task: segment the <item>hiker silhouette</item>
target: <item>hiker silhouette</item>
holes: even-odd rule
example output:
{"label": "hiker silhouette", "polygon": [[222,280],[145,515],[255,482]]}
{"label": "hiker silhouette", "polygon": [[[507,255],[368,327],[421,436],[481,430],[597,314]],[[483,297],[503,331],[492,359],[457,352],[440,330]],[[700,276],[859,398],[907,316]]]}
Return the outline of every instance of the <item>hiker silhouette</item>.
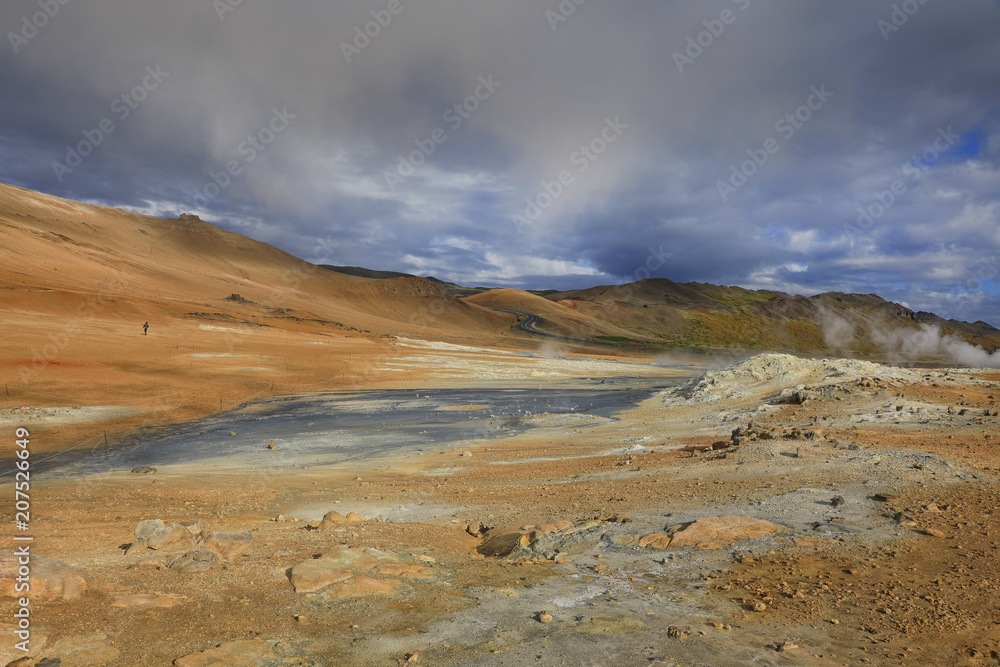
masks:
{"label": "hiker silhouette", "polygon": [[143,331],[144,335],[147,335],[147,331],[149,327],[149,325],[147,321],[143,326]]}

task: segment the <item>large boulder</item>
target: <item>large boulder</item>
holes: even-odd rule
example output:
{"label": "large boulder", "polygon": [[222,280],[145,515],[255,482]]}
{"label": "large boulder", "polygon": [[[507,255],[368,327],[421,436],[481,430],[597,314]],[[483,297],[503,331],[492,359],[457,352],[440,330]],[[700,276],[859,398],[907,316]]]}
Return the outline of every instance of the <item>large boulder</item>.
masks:
{"label": "large boulder", "polygon": [[120,652],[104,640],[108,638],[100,634],[90,636],[76,636],[63,638],[54,643],[48,650],[43,651],[43,655],[53,664],[63,667],[96,667],[112,663],[118,659]]}
{"label": "large boulder", "polygon": [[[186,525],[179,523],[173,523],[167,524],[161,520],[146,520],[139,523],[134,530],[135,539],[140,543],[145,543],[149,548],[157,550],[184,542],[188,542],[192,540],[194,533]],[[197,526],[200,532],[200,521]]]}
{"label": "large boulder", "polygon": [[16,625],[0,624],[0,635],[10,638],[11,641],[0,642],[0,665],[8,665],[18,660],[27,658],[27,664],[32,665],[44,654],[44,650],[48,644],[49,638],[47,633],[43,633],[36,629],[32,629],[30,637],[30,651],[26,654],[13,644],[21,640],[13,633],[17,629]]}
{"label": "large boulder", "polygon": [[188,574],[200,572],[211,569],[222,562],[222,558],[217,553],[201,548],[174,557],[168,564],[169,569]]}
{"label": "large boulder", "polygon": [[353,572],[336,566],[328,560],[322,557],[318,559],[311,559],[292,567],[290,579],[295,591],[302,594],[315,593],[335,583],[341,582],[354,576]]}
{"label": "large boulder", "polygon": [[699,519],[673,534],[669,547],[674,548],[689,546],[707,549],[718,549],[739,541],[765,537],[778,533],[779,527],[765,520],[745,516],[731,515],[707,517]]}
{"label": "large boulder", "polygon": [[336,511],[330,511],[325,514],[321,522],[315,526],[319,529],[324,530],[331,527],[340,526],[351,524],[355,524],[364,522],[363,518],[354,512],[350,512],[345,516]]}
{"label": "large boulder", "polygon": [[293,664],[285,661],[284,653],[288,645],[280,641],[255,639],[223,643],[211,649],[177,658],[173,663],[176,667],[272,667],[276,665]]}
{"label": "large boulder", "polygon": [[317,558],[302,562],[292,568],[289,579],[297,592],[305,594],[322,593],[328,597],[339,598],[397,594],[405,590],[404,580],[429,580],[436,576],[427,563],[412,555],[387,552],[371,548],[358,548],[340,547]]}
{"label": "large boulder", "polygon": [[212,532],[206,534],[200,546],[219,555],[223,560],[230,560],[249,551],[252,540],[252,532]]}
{"label": "large boulder", "polygon": [[512,559],[526,559],[533,560],[544,559],[553,560],[560,554],[569,554],[581,552],[593,546],[598,540],[596,533],[604,524],[613,520],[610,518],[605,521],[594,519],[572,522],[564,520],[554,520],[543,523],[526,530],[513,530],[501,528],[490,530],[485,536],[485,541],[476,550],[484,556]]}
{"label": "large boulder", "polygon": [[[69,600],[77,598],[94,585],[93,578],[82,570],[31,552],[30,557],[30,596],[32,600],[60,599]],[[16,590],[19,584],[17,580],[21,564],[19,555],[13,550],[1,550],[0,555],[0,597],[24,597],[26,592]]]}
{"label": "large boulder", "polygon": [[112,607],[135,609],[168,608],[174,607],[182,604],[186,600],[185,596],[174,594],[137,594],[133,595],[118,595],[113,598],[111,604]]}
{"label": "large boulder", "polygon": [[144,520],[139,523],[134,530],[134,535],[136,539],[140,541],[147,540],[155,533],[164,527],[164,521],[156,519],[158,520]]}

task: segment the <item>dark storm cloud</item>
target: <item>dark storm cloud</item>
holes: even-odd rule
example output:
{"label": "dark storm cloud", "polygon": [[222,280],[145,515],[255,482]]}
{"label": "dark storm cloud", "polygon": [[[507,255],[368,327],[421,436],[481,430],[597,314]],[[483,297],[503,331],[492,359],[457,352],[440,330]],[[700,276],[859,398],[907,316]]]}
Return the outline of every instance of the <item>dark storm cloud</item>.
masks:
{"label": "dark storm cloud", "polygon": [[410,0],[349,3],[182,0],[142,4],[123,0],[12,0],[0,7],[0,156],[4,180],[51,193],[167,215],[190,211],[311,260],[429,274],[466,283],[568,288],[657,276],[808,293],[830,290],[878,292],[918,308],[1000,324],[995,256],[1000,248],[1000,88],[1000,4],[974,0],[813,3],[743,0],[679,3],[519,0],[501,3]]}

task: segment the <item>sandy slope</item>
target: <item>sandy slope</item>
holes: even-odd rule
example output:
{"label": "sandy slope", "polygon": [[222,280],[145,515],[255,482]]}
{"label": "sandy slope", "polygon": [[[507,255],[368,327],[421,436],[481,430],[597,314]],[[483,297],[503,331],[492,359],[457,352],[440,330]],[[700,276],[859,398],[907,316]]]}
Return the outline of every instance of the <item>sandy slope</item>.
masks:
{"label": "sandy slope", "polygon": [[628,336],[632,333],[614,325],[612,320],[600,320],[576,309],[572,302],[558,303],[522,290],[508,289],[495,289],[465,298],[465,302],[487,307],[537,314],[541,319],[537,326],[542,330],[569,337],[589,339],[601,336]]}
{"label": "sandy slope", "polygon": [[[517,318],[461,301],[433,282],[418,278],[368,280],[317,268],[273,247],[192,219],[163,220],[65,200],[0,184],[0,334],[5,342],[0,352],[0,408],[42,405],[129,403],[144,409],[139,418],[124,414],[99,424],[112,437],[139,426],[174,421],[230,407],[253,395],[311,387],[360,386],[379,379],[392,383],[400,378],[374,370],[395,353],[390,336],[400,335],[458,342],[501,343],[510,336]],[[83,432],[68,426],[50,446],[64,446]],[[142,336],[142,323],[150,322],[149,336]]]}

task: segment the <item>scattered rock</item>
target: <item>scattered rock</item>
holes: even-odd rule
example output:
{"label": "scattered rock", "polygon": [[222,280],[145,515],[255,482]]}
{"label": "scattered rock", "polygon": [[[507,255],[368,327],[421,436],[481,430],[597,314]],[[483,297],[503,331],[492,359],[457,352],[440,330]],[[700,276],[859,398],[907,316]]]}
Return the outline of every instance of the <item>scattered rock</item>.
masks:
{"label": "scattered rock", "polygon": [[536,531],[544,533],[555,533],[564,531],[574,526],[571,522],[564,520],[557,520],[540,524],[535,527]]}
{"label": "scattered rock", "polygon": [[168,564],[168,568],[183,573],[195,573],[205,571],[210,569],[222,562],[221,557],[217,554],[206,549],[200,548],[174,557]]}
{"label": "scattered rock", "polygon": [[308,594],[322,592],[331,598],[361,597],[396,594],[403,590],[403,580],[426,580],[435,577],[426,562],[409,554],[397,554],[370,548],[341,547],[318,558],[305,561],[293,567],[290,576],[291,582],[297,593]]}
{"label": "scattered rock", "polygon": [[760,601],[755,601],[752,607],[753,611],[758,612],[763,612],[767,610],[767,606],[764,602]]}
{"label": "scattered rock", "polygon": [[412,664],[416,664],[419,660],[419,652],[415,651],[406,657],[406,662]]}
{"label": "scattered rock", "polygon": [[[21,638],[14,639],[14,626],[0,625],[0,633],[13,641],[0,643],[0,665],[14,665],[28,667],[32,667],[39,656],[45,654],[44,650],[48,643],[48,636],[33,627],[30,637],[30,652],[26,654],[13,644]],[[29,662],[19,664],[18,661],[25,659]]]}
{"label": "scattered rock", "polygon": [[179,523],[172,523],[162,527],[157,530],[145,541],[148,548],[156,550],[182,542],[186,542],[191,540],[192,534],[188,531],[187,527]]}
{"label": "scattered rock", "polygon": [[682,640],[688,637],[690,634],[682,630],[676,626],[669,626],[667,630],[667,636],[671,638],[676,639]]}
{"label": "scattered rock", "polygon": [[194,520],[192,521],[183,522],[181,525],[185,527],[191,535],[195,537],[199,537],[203,533],[203,528],[202,524],[200,520]]}
{"label": "scattered rock", "polygon": [[354,512],[349,512],[346,516],[347,521],[350,523],[362,523],[366,520]]}
{"label": "scattered rock", "polygon": [[92,635],[90,636],[76,636],[63,638],[54,643],[48,650],[44,651],[45,656],[51,660],[48,664],[60,667],[95,667],[113,662],[118,659],[121,652],[104,641],[108,638],[103,635]]}
{"label": "scattered rock", "polygon": [[221,644],[214,648],[178,658],[172,663],[177,667],[216,667],[224,665],[229,665],[243,667],[268,667],[279,664],[289,664],[282,660],[281,649],[288,645],[281,641],[256,639],[230,642]]}
{"label": "scattered rock", "polygon": [[139,594],[135,595],[121,595],[115,596],[112,600],[111,606],[137,609],[160,608],[170,608],[181,604],[186,600],[185,596],[173,594]]}
{"label": "scattered rock", "polygon": [[396,595],[403,592],[402,582],[391,579],[381,579],[360,575],[355,575],[348,579],[335,584],[323,592],[329,598],[337,599],[361,597],[386,596]]}
{"label": "scattered rock", "polygon": [[670,545],[672,539],[670,535],[662,533],[655,533],[653,534],[647,535],[638,540],[638,544],[640,547],[656,549],[667,549]]}
{"label": "scattered rock", "polygon": [[206,534],[200,548],[216,553],[224,560],[230,560],[249,551],[252,540],[252,532],[214,532]]}
{"label": "scattered rock", "polygon": [[493,529],[486,534],[484,543],[478,547],[478,553],[485,556],[516,559],[543,559],[552,560],[562,552],[579,552],[597,543],[596,531],[603,523],[598,520],[588,520],[573,522],[555,520],[525,530]]}
{"label": "scattered rock", "polygon": [[[31,579],[31,597],[33,601],[62,599],[67,600],[75,599],[94,586],[93,578],[82,570],[32,552],[30,557]],[[14,550],[1,550],[0,555],[0,597],[20,597],[25,594],[17,589],[18,570],[21,564],[19,557]]]}
{"label": "scattered rock", "polygon": [[147,520],[139,523],[134,530],[134,534],[137,540],[145,542],[147,547],[156,550],[184,541],[190,540],[192,536],[186,525],[178,523],[165,524],[162,520]]}
{"label": "scattered rock", "polygon": [[131,470],[131,474],[144,475],[148,475],[157,472],[157,470],[155,467],[147,466],[139,466],[141,467],[136,467]]}
{"label": "scattered rock", "polygon": [[939,538],[946,538],[947,534],[940,530],[931,527],[927,527],[918,531],[923,534]]}
{"label": "scattered rock", "polygon": [[475,522],[467,525],[464,531],[473,537],[479,538],[482,537],[485,533],[489,532],[492,528],[480,522]]}
{"label": "scattered rock", "polygon": [[353,573],[348,570],[334,566],[322,558],[305,561],[292,568],[291,577],[291,582],[296,592],[302,594],[315,593],[329,586],[352,577]]}
{"label": "scattered rock", "polygon": [[472,452],[468,451],[466,451],[461,454],[462,457],[471,457],[473,456]]}
{"label": "scattered rock", "polygon": [[146,520],[139,523],[134,530],[134,534],[137,540],[146,540],[159,530],[163,528],[165,524],[162,520]]}
{"label": "scattered rock", "polygon": [[[342,525],[348,523],[348,518],[336,511],[330,511],[325,514],[321,522],[319,523],[318,528],[322,530],[334,526]],[[284,518],[280,515],[279,516],[279,520]]]}
{"label": "scattered rock", "polygon": [[146,550],[147,547],[145,539],[131,543],[125,552],[126,556],[136,555],[141,552]]}
{"label": "scattered rock", "polygon": [[837,507],[846,503],[843,497],[838,495],[832,498],[830,502],[832,506]]}
{"label": "scattered rock", "polygon": [[553,617],[551,615],[548,611],[541,611],[537,616],[538,621],[542,623],[550,623],[553,621]]}
{"label": "scattered rock", "polygon": [[734,542],[773,535],[780,530],[777,526],[765,520],[750,517],[733,515],[726,515],[717,517],[707,517],[699,519],[688,526],[674,533],[670,544],[671,548],[690,546],[708,549],[717,549]]}
{"label": "scattered rock", "polygon": [[277,448],[277,443],[272,441],[267,445],[267,449],[272,450],[278,449]]}

